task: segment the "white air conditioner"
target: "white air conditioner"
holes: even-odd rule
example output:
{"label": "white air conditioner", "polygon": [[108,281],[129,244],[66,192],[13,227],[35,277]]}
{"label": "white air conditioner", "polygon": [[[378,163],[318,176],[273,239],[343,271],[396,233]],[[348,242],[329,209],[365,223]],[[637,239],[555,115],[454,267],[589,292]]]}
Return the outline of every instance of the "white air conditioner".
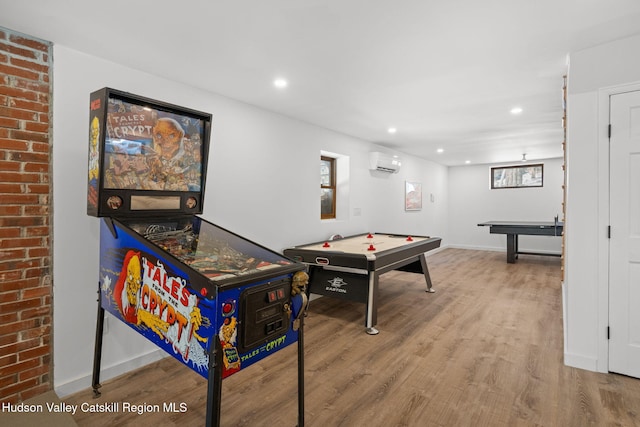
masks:
{"label": "white air conditioner", "polygon": [[391,173],[398,173],[400,169],[401,165],[401,161],[398,156],[394,156],[379,152],[370,152],[370,170],[376,170]]}

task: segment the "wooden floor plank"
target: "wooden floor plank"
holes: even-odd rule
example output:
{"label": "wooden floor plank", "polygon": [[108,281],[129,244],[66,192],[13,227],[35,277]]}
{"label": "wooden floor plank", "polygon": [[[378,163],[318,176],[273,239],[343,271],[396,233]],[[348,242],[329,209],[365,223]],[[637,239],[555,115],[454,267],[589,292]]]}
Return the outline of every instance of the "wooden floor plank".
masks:
{"label": "wooden floor plank", "polygon": [[[427,257],[436,294],[426,293],[423,276],[405,272],[391,272],[381,276],[378,321],[379,336],[368,336],[364,331],[364,305],[327,298],[313,300],[305,324],[305,424],[312,427],[355,426],[635,426],[640,424],[640,380],[617,375],[590,372],[564,366],[560,260],[547,257],[521,256],[516,264],[506,264],[503,253],[448,248]],[[123,402],[161,404],[170,400],[187,404],[188,412],[173,414],[101,414],[79,413],[74,417],[79,426],[139,425],[200,426],[205,421],[206,381],[170,357],[103,384],[101,398],[93,400],[89,389],[63,399],[69,403]],[[222,426],[295,426],[297,419],[296,346],[290,346],[265,360],[222,381]]]}

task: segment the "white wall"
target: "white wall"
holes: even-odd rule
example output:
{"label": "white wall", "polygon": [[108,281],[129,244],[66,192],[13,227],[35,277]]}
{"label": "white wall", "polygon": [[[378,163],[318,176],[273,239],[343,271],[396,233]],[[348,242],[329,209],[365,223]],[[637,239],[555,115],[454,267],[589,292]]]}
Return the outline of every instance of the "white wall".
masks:
{"label": "white wall", "polygon": [[[531,164],[544,163],[544,176],[543,187],[511,189],[491,189],[491,167],[517,165],[518,162],[493,165],[469,165],[449,168],[449,214],[448,245],[463,248],[474,248],[506,251],[506,235],[490,234],[488,227],[477,227],[479,223],[493,220],[526,221],[553,221],[556,214],[562,219],[562,187],[563,181],[562,158],[527,162]],[[561,239],[544,236],[519,236],[519,249],[545,253],[561,253]]]}
{"label": "white wall", "polygon": [[640,36],[636,36],[570,54],[568,81],[567,121],[568,125],[567,153],[568,191],[567,209],[565,285],[563,290],[565,327],[565,363],[575,367],[604,372],[608,371],[608,345],[606,334],[609,313],[608,300],[608,241],[606,234],[609,207],[608,202],[608,98],[610,94],[629,90],[628,84],[640,84]]}
{"label": "white wall", "polygon": [[[89,105],[89,93],[105,86],[212,113],[214,119],[203,217],[242,236],[279,251],[288,246],[324,239],[335,233],[346,235],[369,231],[379,231],[444,236],[447,228],[447,186],[446,167],[408,156],[403,156],[404,166],[399,174],[381,175],[368,170],[368,152],[382,149],[360,140],[316,127],[213,94],[198,90],[55,45],[54,50],[53,138],[54,234],[54,382],[56,391],[63,396],[90,386],[97,304],[99,239],[99,220],[86,215],[86,183]],[[103,345],[102,380],[107,379],[165,355],[124,324],[108,316],[108,328]],[[350,173],[348,209],[336,221],[320,221],[319,184],[319,160],[321,149],[348,156]],[[405,212],[403,203],[404,179],[422,181],[425,194],[434,193],[435,203],[426,198],[421,212]]]}
{"label": "white wall", "polygon": [[[402,166],[400,172],[396,174],[392,174],[376,171],[368,171],[367,184],[371,186],[372,218],[372,230],[391,233],[436,236],[443,238],[442,245],[446,245],[449,239],[446,234],[448,219],[448,200],[447,167],[424,160],[405,156],[401,156]],[[406,181],[418,182],[422,184],[423,197],[421,210],[413,211],[405,211],[404,198]],[[382,151],[380,146],[376,151]],[[364,161],[369,162],[367,157]]]}

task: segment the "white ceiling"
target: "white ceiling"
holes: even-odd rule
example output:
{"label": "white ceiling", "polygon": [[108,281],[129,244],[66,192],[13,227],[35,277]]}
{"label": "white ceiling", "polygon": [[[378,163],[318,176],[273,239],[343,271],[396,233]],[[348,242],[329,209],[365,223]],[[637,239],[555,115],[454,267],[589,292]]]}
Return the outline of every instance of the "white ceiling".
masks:
{"label": "white ceiling", "polygon": [[[640,0],[181,0],[0,0],[0,26],[53,42],[138,69],[175,80],[308,122],[446,165],[489,163],[520,160],[524,152],[530,160],[562,156],[561,91],[569,53],[613,40],[640,33]],[[275,77],[287,78],[289,85],[285,90],[273,87]],[[518,105],[524,110],[519,116],[511,115],[509,110]],[[389,126],[398,128],[394,135],[387,132]],[[437,147],[446,150],[437,155]]]}

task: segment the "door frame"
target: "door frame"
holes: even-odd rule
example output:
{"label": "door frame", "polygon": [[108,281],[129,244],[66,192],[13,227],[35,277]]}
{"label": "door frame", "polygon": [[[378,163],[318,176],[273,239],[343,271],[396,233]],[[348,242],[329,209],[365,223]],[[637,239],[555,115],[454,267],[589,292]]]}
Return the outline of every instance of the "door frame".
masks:
{"label": "door frame", "polygon": [[598,304],[597,337],[597,356],[596,367],[598,372],[609,372],[609,341],[607,335],[607,329],[609,325],[609,280],[610,242],[607,231],[610,221],[610,160],[608,127],[610,123],[610,101],[611,96],[640,90],[640,82],[630,84],[618,85],[599,89],[598,94],[598,176],[604,178],[599,180],[597,192],[598,196],[598,259],[597,298]]}

